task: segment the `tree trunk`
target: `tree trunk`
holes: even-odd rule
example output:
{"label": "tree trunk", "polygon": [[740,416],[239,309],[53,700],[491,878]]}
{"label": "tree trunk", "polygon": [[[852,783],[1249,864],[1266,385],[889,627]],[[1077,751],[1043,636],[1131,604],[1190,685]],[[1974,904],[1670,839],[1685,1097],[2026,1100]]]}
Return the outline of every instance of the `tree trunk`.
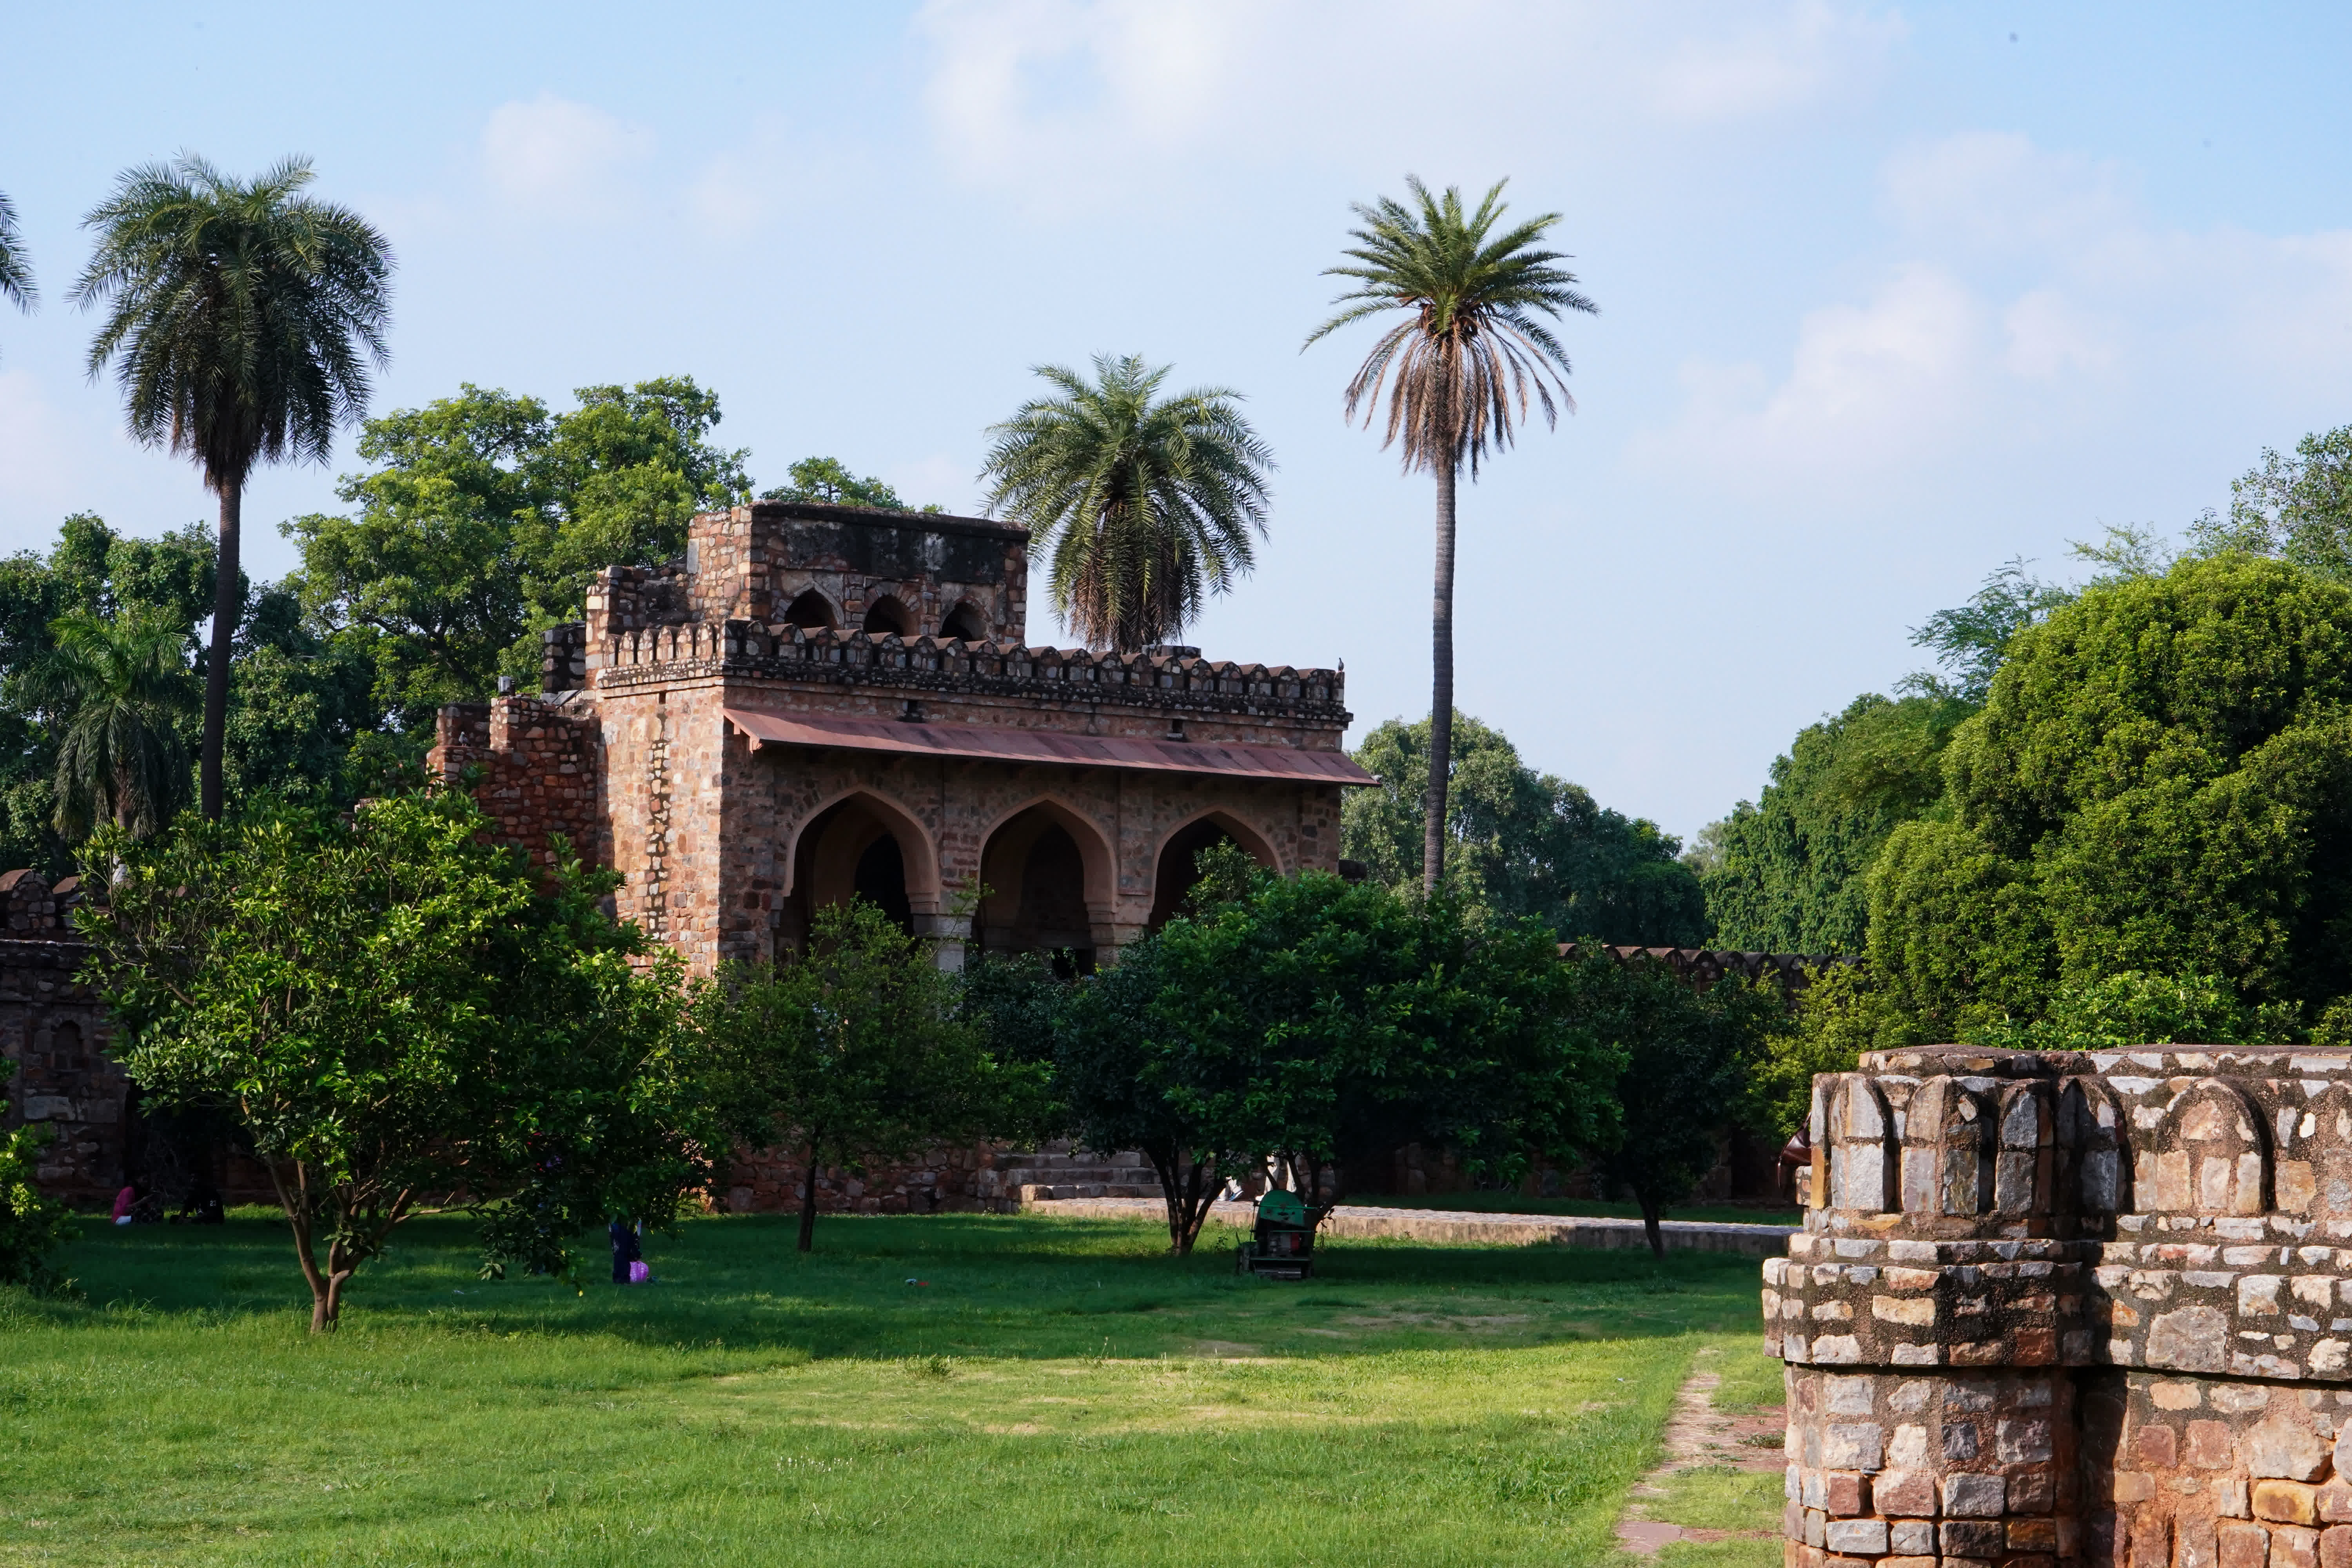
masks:
{"label": "tree trunk", "polygon": [[807,1254],[813,1250],[814,1232],[816,1216],[816,1201],[818,1173],[818,1146],[814,1139],[810,1144],[804,1178],[797,1250]]}
{"label": "tree trunk", "polygon": [[1650,1195],[1636,1194],[1643,1220],[1645,1235],[1654,1258],[1663,1261],[1665,1253],[1660,1224],[1662,1214],[1662,1208]]}
{"label": "tree trunk", "polygon": [[223,755],[233,638],[242,606],[239,587],[241,537],[241,481],[226,486],[220,491],[217,581],[207,668],[200,771],[200,800],[202,812],[208,820],[218,820],[223,811]]}
{"label": "tree trunk", "polygon": [[1451,454],[1440,458],[1434,472],[1437,494],[1433,611],[1433,689],[1428,778],[1424,799],[1423,893],[1433,893],[1440,885],[1444,869],[1454,695],[1453,616],[1456,526],[1456,475]]}

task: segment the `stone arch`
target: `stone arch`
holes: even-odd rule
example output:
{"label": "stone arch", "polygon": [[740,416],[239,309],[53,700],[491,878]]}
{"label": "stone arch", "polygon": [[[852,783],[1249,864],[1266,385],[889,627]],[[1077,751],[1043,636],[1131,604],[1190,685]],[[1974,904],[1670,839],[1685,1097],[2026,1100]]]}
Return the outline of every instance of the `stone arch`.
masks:
{"label": "stone arch", "polygon": [[873,600],[866,610],[861,629],[870,635],[896,635],[903,637],[916,635],[917,624],[914,613],[897,595],[886,594]]}
{"label": "stone arch", "polygon": [[1070,954],[1068,963],[1080,971],[1094,964],[1098,950],[1115,942],[1116,861],[1110,846],[1096,825],[1064,801],[1042,795],[1002,814],[982,837],[980,880],[989,891],[975,911],[973,938],[984,952],[1042,951]]}
{"label": "stone arch", "polygon": [[789,624],[807,629],[833,629],[840,626],[840,617],[834,605],[822,591],[813,586],[806,589],[792,600],[784,614],[784,620]]}
{"label": "stone arch", "polygon": [[2296,1126],[2294,1146],[2297,1161],[2280,1161],[2275,1184],[2279,1207],[2285,1212],[2308,1213],[2315,1220],[2352,1222],[2352,1088],[2336,1083],[2310,1101]]}
{"label": "stone arch", "polygon": [[1994,1117],[1981,1097],[1958,1079],[1939,1074],[1922,1082],[1910,1098],[1902,1141],[1901,1207],[1905,1212],[1931,1215],[1975,1216],[1990,1209],[1994,1195],[1994,1165],[1990,1155]]}
{"label": "stone arch", "polygon": [[2078,1204],[2085,1215],[2107,1215],[2128,1211],[2131,1201],[2131,1168],[2122,1108],[2110,1089],[2095,1079],[2077,1077],[2068,1079],[2059,1096],[2057,1112],[2058,1146],[2071,1158]]}
{"label": "stone arch", "polygon": [[942,619],[940,636],[945,638],[976,641],[987,640],[986,618],[968,599],[959,602]]}
{"label": "stone arch", "polygon": [[2271,1170],[2262,1121],[2242,1093],[2221,1079],[2207,1077],[2176,1096],[2155,1132],[2153,1208],[2158,1212],[2225,1215],[2254,1215],[2267,1211]]}
{"label": "stone arch", "polygon": [[1262,866],[1277,872],[1282,868],[1267,837],[1228,810],[1212,808],[1191,816],[1163,835],[1154,851],[1153,904],[1149,927],[1155,930],[1181,910],[1184,899],[1198,879],[1193,858],[1221,838],[1234,841]]}
{"label": "stone arch", "polygon": [[1843,1075],[1828,1104],[1831,1206],[1876,1214],[1891,1211],[1897,1206],[1894,1121],[1882,1090],[1862,1073]]}
{"label": "stone arch", "polygon": [[2051,1085],[2040,1080],[2008,1085],[2000,1094],[1993,1187],[1993,1211],[2011,1216],[2049,1213],[2054,1188],[2055,1117]]}
{"label": "stone arch", "polygon": [[894,837],[900,850],[907,896],[914,914],[935,915],[940,910],[942,893],[937,848],[929,833],[909,809],[870,787],[860,785],[842,790],[822,801],[791,828],[779,858],[785,872],[784,895],[829,901],[824,895],[837,889],[808,884],[813,851],[823,847],[811,842],[812,828],[821,837],[836,823],[844,807],[865,814]]}

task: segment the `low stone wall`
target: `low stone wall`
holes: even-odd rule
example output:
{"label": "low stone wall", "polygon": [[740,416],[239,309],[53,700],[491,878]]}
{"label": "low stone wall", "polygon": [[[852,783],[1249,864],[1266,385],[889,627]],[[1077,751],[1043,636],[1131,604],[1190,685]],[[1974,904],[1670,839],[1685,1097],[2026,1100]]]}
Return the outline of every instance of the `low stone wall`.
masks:
{"label": "low stone wall", "polygon": [[[994,1168],[1003,1152],[996,1145],[973,1148],[942,1148],[904,1163],[879,1163],[856,1170],[832,1166],[818,1168],[817,1202],[820,1211],[833,1213],[896,1214],[986,1210],[1000,1207],[984,1174]],[[797,1212],[801,1206],[807,1167],[805,1152],[778,1148],[760,1151],[739,1151],[730,1166],[723,1204],[731,1213]]]}
{"label": "low stone wall", "polygon": [[[1524,1246],[1541,1244],[1597,1248],[1647,1248],[1646,1230],[1639,1220],[1384,1208],[1368,1205],[1339,1205],[1322,1222],[1318,1236],[1327,1238],[1397,1238],[1443,1245]],[[1667,1221],[1661,1225],[1662,1238],[1668,1249],[1726,1252],[1761,1257],[1777,1255],[1796,1231],[1788,1226]],[[1156,1198],[1093,1198],[1024,1202],[1024,1211],[1075,1218],[1164,1219],[1165,1203]],[[1245,1227],[1255,1225],[1255,1205],[1247,1201],[1213,1204],[1209,1219],[1219,1224]]]}
{"label": "low stone wall", "polygon": [[1807,1232],[1765,1266],[1766,1345],[1788,1361],[1787,1557],[1793,1568],[1895,1561],[1884,1568],[2031,1568],[2087,1561],[2121,1568],[2352,1568],[2352,1053],[2335,1050],[2168,1047],[2074,1055],[1996,1054],[1951,1047],[1865,1055],[1860,1071],[1816,1079]]}

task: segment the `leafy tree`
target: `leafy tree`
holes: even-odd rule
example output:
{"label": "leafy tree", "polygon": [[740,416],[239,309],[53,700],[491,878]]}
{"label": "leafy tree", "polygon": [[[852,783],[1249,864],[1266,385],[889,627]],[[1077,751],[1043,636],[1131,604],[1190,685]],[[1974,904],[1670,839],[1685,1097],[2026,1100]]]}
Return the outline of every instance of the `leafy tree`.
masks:
{"label": "leafy tree", "polygon": [[1210,386],[1160,398],[1169,367],[1150,367],[1139,356],[1097,356],[1093,381],[1060,365],[1036,368],[1059,395],[1033,400],[989,433],[995,437],[982,475],[991,485],[984,509],[1031,530],[1032,552],[1049,560],[1048,588],[1058,615],[1087,646],[1131,652],[1174,640],[1211,595],[1223,593],[1254,566],[1253,533],[1264,535],[1271,453],[1237,409],[1238,394]]}
{"label": "leafy tree", "polygon": [[681,1189],[709,1176],[696,1151],[716,1142],[700,1120],[677,1024],[677,962],[600,910],[614,878],[569,862],[544,881],[520,851],[488,844],[489,825],[467,795],[446,793],[366,802],[351,813],[276,805],[216,825],[184,817],[174,832],[142,842],[110,827],[91,838],[84,863],[109,898],[77,910],[95,978],[121,1030],[113,1052],[154,1104],[226,1109],[271,1176],[313,1299],[313,1331],[333,1329],[349,1279],[415,1214],[462,1209],[481,1215],[489,1270],[514,1260],[543,1271],[567,1271],[571,1238],[614,1212],[667,1220]]}
{"label": "leafy tree", "polygon": [[867,507],[894,510],[941,511],[941,507],[929,503],[919,509],[909,507],[888,483],[877,477],[858,478],[835,458],[813,456],[789,466],[790,483],[762,491],[760,498],[766,500]]}
{"label": "leafy tree", "polygon": [[2226,519],[2209,513],[2189,529],[2192,547],[2200,553],[2247,553],[2280,559],[2335,581],[2352,582],[2352,426],[2305,436],[2291,458],[2266,447],[2258,465],[2232,484],[2232,500]]}
{"label": "leafy tree", "polygon": [[58,749],[54,827],[68,840],[80,840],[100,821],[110,822],[134,838],[149,837],[164,826],[185,799],[186,759],[175,723],[196,704],[184,658],[187,628],[160,611],[141,608],[104,620],[86,611],[72,612],[53,624],[54,649],[21,679],[17,696],[37,709],[68,712]]}
{"label": "leafy tree", "polygon": [[872,1158],[906,1158],[941,1142],[1013,1130],[1002,1124],[1043,1069],[1000,1062],[987,1052],[982,1031],[959,1016],[956,982],[934,963],[929,943],[906,934],[880,909],[859,899],[817,911],[808,944],[766,970],[737,969],[725,973],[698,998],[697,1024],[713,1056],[721,1116],[732,1136],[755,1147],[796,1145],[806,1156],[798,1248],[814,1247],[818,1171],[827,1164],[856,1166]]}
{"label": "leafy tree", "polygon": [[1475,212],[1465,212],[1457,188],[1433,196],[1417,178],[1407,177],[1412,206],[1387,198],[1352,207],[1364,226],[1350,231],[1349,262],[1325,271],[1358,283],[1334,301],[1343,307],[1307,337],[1307,344],[1360,320],[1401,309],[1411,317],[1383,331],[1347,387],[1345,410],[1351,422],[1360,407],[1369,428],[1385,385],[1390,391],[1385,446],[1400,441],[1405,468],[1429,470],[1436,482],[1436,541],[1433,626],[1433,689],[1423,865],[1425,891],[1439,888],[1444,867],[1453,713],[1453,617],[1457,475],[1465,463],[1474,482],[1484,458],[1510,446],[1532,391],[1549,424],[1556,424],[1558,405],[1575,409],[1566,385],[1570,359],[1547,323],[1565,310],[1597,312],[1597,305],[1574,289],[1576,276],[1552,264],[1567,258],[1539,247],[1560,215],[1547,213],[1495,235],[1505,211],[1501,181],[1489,189]]}
{"label": "leafy tree", "polygon": [[1888,989],[1877,982],[1865,961],[1820,968],[1792,999],[1784,1026],[1769,1032],[1747,1079],[1741,1118],[1786,1141],[1807,1124],[1814,1076],[1855,1069],[1862,1051],[1897,1048],[1927,1043],[1927,1033],[1896,1005]]}
{"label": "leafy tree", "polygon": [[537,681],[540,631],[581,615],[587,581],[605,564],[656,564],[682,550],[687,522],[696,511],[735,504],[749,496],[740,452],[717,448],[705,439],[720,417],[716,397],[683,377],[579,390],[579,408],[553,416],[541,400],[465,385],[458,395],[367,422],[358,447],[371,471],[343,478],[337,492],[355,515],[305,515],[284,526],[301,552],[302,568],[289,583],[320,632],[372,661],[378,671],[375,697],[406,730],[427,731],[440,704],[487,698],[501,673]]}
{"label": "leafy tree", "polygon": [[28,313],[35,308],[38,295],[24,245],[16,209],[5,193],[0,193],[0,296],[8,299]]}
{"label": "leafy tree", "polygon": [[[0,1284],[46,1291],[62,1284],[51,1262],[57,1249],[73,1238],[76,1231],[64,1204],[45,1194],[36,1182],[41,1150],[55,1135],[44,1123],[28,1123],[0,1134]],[[0,1082],[16,1070],[14,1063],[0,1063]]]}
{"label": "leafy tree", "polygon": [[2352,990],[2352,968],[2340,938],[2352,909],[2352,589],[2282,563],[2231,554],[2094,588],[2016,638],[1981,713],[1959,726],[1945,756],[1948,817],[1907,823],[1891,835],[1870,877],[1873,964],[1902,1006],[1939,1032],[2045,1015],[2061,994],[2131,972],[2224,980],[2244,1004],[2318,1006]]}
{"label": "leafy tree", "polygon": [[88,357],[92,375],[117,364],[133,437],[194,458],[219,501],[218,572],[205,692],[199,789],[204,815],[217,820],[223,806],[223,760],[233,639],[239,618],[241,502],[244,485],[257,461],[328,458],[335,428],[363,415],[371,390],[367,360],[383,361],[391,257],[384,237],[354,213],[300,195],[315,177],[307,160],[288,158],[249,183],[231,180],[191,154],[169,163],[136,166],[120,176],[114,193],[84,220],[99,235],[96,251],[71,294],[79,304],[105,306],[107,314]]}
{"label": "leafy tree", "polygon": [[[1560,938],[1652,945],[1699,945],[1709,931],[1698,878],[1676,858],[1680,844],[1649,822],[1600,807],[1581,787],[1528,768],[1502,733],[1460,712],[1454,716],[1444,889],[1463,901],[1507,919],[1535,916]],[[1393,889],[1422,886],[1425,763],[1430,739],[1430,724],[1392,720],[1371,731],[1353,756],[1380,781],[1377,788],[1350,791],[1343,807],[1342,853],[1369,866],[1370,879]]]}
{"label": "leafy tree", "polygon": [[2071,1050],[2112,1049],[2151,1044],[2275,1044],[2298,1039],[2303,1032],[2294,1006],[2277,1003],[2249,1005],[2232,984],[2215,976],[2167,974],[2126,971],[2061,988],[2042,1017],[2024,1021],[2003,1017],[1967,1030],[1969,1043],[2018,1050]]}
{"label": "leafy tree", "polygon": [[1654,1256],[1664,1255],[1660,1222],[1665,1210],[1686,1199],[1716,1160],[1717,1137],[1727,1110],[1737,1107],[1766,1041],[1782,1019],[1781,1003],[1770,991],[1729,979],[1700,993],[1662,964],[1641,960],[1625,965],[1595,952],[1573,964],[1573,1002],[1567,1014],[1573,1028],[1594,1044],[1614,1047],[1622,1065],[1615,1088],[1623,1120],[1622,1137],[1595,1159],[1595,1170],[1607,1188],[1626,1192],[1638,1203]]}

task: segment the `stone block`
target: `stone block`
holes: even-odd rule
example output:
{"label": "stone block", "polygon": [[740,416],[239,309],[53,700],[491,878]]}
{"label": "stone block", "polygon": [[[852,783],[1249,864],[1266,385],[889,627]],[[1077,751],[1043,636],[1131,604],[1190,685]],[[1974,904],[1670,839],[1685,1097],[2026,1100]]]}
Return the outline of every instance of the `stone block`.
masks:
{"label": "stone block", "polygon": [[2273,1415],[2245,1432],[2242,1446],[2248,1473],[2254,1478],[2277,1478],[2298,1481],[2313,1481],[2322,1474],[2329,1460],[2329,1447],[2305,1420],[2285,1415]]}
{"label": "stone block", "polygon": [[2004,1536],[2003,1527],[1998,1520],[1947,1520],[1938,1528],[1940,1552],[1947,1561],[1956,1556],[1993,1557],[2001,1552]]}
{"label": "stone block", "polygon": [[2110,1499],[2116,1503],[2128,1503],[2143,1501],[2154,1496],[2156,1489],[2156,1478],[2145,1471],[2117,1470],[2111,1479]]}
{"label": "stone block", "polygon": [[2006,1484],[2003,1477],[1997,1475],[1963,1473],[1945,1476],[1942,1485],[1942,1512],[1953,1518],[1998,1518],[2006,1509]]}
{"label": "stone block", "polygon": [[[2317,1494],[2317,1505],[2321,1520],[2325,1522],[2335,1524],[2352,1524],[2352,1483],[2347,1483],[2340,1474],[2319,1488]],[[2338,1469],[2342,1469],[2340,1438]],[[2352,1431],[2352,1422],[2347,1422],[2347,1429]]]}
{"label": "stone block", "polygon": [[2352,1526],[2336,1525],[2322,1531],[2319,1538],[2318,1553],[2321,1568],[2352,1568]]}
{"label": "stone block", "polygon": [[1936,1477],[1926,1470],[1888,1470],[1881,1471],[1874,1479],[1871,1489],[1874,1507],[1882,1514],[1933,1517],[1937,1510]]}
{"label": "stone block", "polygon": [[2315,1487],[2290,1480],[2269,1479],[2256,1480],[2251,1489],[2251,1505],[2256,1519],[2308,1526],[2318,1522]]}
{"label": "stone block", "polygon": [[[1889,1525],[1889,1550],[1895,1553],[1913,1555],[1930,1555],[1936,1552],[1936,1527],[1932,1521],[1926,1520],[1895,1520]],[[2347,1549],[2347,1561],[2340,1563],[2325,1563],[2323,1568],[2352,1568],[2352,1551]],[[2352,1549],[2352,1542],[2347,1542],[2347,1548]]]}
{"label": "stone block", "polygon": [[2046,1461],[2052,1457],[2052,1439],[2048,1421],[2040,1419],[2000,1420],[1996,1431],[1996,1454],[2003,1464],[2011,1464]]}
{"label": "stone block", "polygon": [[2005,1522],[2006,1547],[2010,1552],[2054,1552],[2056,1546],[2055,1522],[2047,1518],[2011,1518]]}
{"label": "stone block", "polygon": [[2175,1468],[2178,1464],[2178,1435],[2174,1427],[2160,1424],[2149,1424],[2140,1427],[2133,1436],[2131,1452],[2137,1463],[2150,1470],[2164,1471]]}
{"label": "stone block", "polygon": [[1852,1472],[1832,1472],[1826,1476],[1824,1488],[1825,1510],[1832,1518],[1849,1518],[1870,1512],[1869,1491],[1864,1477]]}
{"label": "stone block", "polygon": [[1886,1521],[1879,1519],[1833,1519],[1826,1525],[1824,1547],[1832,1553],[1871,1556],[1884,1554],[1888,1550],[1888,1530]]}
{"label": "stone block", "polygon": [[2186,1441],[2182,1462],[2191,1468],[2212,1469],[2229,1468],[2233,1463],[2231,1429],[2226,1422],[2209,1420],[2190,1420],[2183,1430]]}
{"label": "stone block", "polygon": [[1878,1426],[1860,1424],[1832,1424],[1826,1428],[1822,1452],[1823,1465],[1831,1468],[1874,1471],[1883,1467],[1883,1431]]}
{"label": "stone block", "polygon": [[2266,1568],[2270,1546],[2270,1533],[2260,1525],[2232,1521],[2219,1526],[2218,1532],[2219,1568]]}
{"label": "stone block", "polygon": [[2271,1568],[2319,1568],[2317,1553],[2320,1532],[2313,1529],[2292,1526],[2283,1526],[2272,1531]]}

